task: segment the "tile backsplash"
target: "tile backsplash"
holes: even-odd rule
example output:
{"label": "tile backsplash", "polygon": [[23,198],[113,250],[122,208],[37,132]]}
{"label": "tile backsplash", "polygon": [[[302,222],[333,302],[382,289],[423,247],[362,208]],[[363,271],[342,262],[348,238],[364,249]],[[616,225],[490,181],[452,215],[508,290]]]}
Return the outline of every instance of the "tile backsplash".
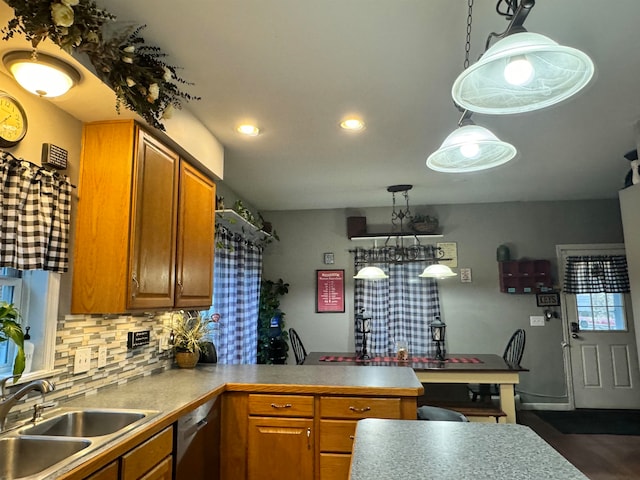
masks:
{"label": "tile backsplash", "polygon": [[[170,321],[168,312],[163,314],[139,316],[91,316],[69,315],[58,321],[57,326],[54,369],[56,374],[49,379],[55,384],[56,390],[46,395],[46,401],[62,401],[81,395],[91,395],[103,388],[124,383],[141,376],[146,376],[163,371],[172,367],[173,357],[171,352],[159,352],[158,345],[159,335],[167,333],[166,326]],[[73,374],[76,348],[91,348],[90,371],[79,374]],[[127,349],[127,334],[134,331],[150,330],[150,344],[131,350]],[[12,409],[11,417],[17,417],[32,409],[34,404],[43,401],[38,393],[34,393],[25,401]],[[98,368],[98,346],[107,346],[107,362],[105,367]]]}

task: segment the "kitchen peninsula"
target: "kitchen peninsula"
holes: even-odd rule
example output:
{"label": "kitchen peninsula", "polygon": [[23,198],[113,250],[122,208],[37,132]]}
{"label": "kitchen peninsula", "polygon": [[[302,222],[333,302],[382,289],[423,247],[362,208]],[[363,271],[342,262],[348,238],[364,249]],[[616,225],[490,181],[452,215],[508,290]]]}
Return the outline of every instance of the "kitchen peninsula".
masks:
{"label": "kitchen peninsula", "polygon": [[354,448],[350,480],[368,480],[374,478],[399,478],[405,480],[472,480],[481,479],[504,480],[539,480],[544,479],[587,480],[583,474],[529,428],[521,425],[448,422],[403,421],[367,419],[358,423]]}
{"label": "kitchen peninsula", "polygon": [[[411,368],[375,367],[367,370],[351,366],[327,368],[320,366],[263,365],[201,365],[193,369],[174,369],[101,390],[95,394],[77,398],[59,406],[89,409],[135,409],[156,410],[160,413],[101,448],[79,457],[48,475],[44,479],[111,479],[130,478],[119,474],[128,455],[141,448],[146,458],[150,449],[177,438],[176,423],[181,417],[217,397],[218,418],[220,445],[207,444],[209,460],[220,454],[220,477],[212,467],[208,478],[234,479],[243,478],[277,479],[347,478],[352,440],[357,420],[368,417],[416,419],[416,399],[424,390]],[[148,478],[171,478],[171,464],[176,461],[175,443],[164,460],[169,467],[163,476],[153,476]],[[284,460],[292,455],[291,448],[299,448],[293,454],[294,461]],[[46,411],[45,418],[55,413]]]}

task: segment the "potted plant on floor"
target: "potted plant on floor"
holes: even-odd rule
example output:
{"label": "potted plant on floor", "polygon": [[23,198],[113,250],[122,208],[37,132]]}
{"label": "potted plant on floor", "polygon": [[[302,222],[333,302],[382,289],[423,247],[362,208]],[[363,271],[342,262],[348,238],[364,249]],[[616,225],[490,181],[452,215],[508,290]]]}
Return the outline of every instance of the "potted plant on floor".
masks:
{"label": "potted plant on floor", "polygon": [[203,339],[209,332],[211,320],[203,318],[199,312],[178,311],[171,314],[171,325],[170,342],[174,347],[176,363],[181,368],[193,368],[198,362],[202,348],[201,343]]}

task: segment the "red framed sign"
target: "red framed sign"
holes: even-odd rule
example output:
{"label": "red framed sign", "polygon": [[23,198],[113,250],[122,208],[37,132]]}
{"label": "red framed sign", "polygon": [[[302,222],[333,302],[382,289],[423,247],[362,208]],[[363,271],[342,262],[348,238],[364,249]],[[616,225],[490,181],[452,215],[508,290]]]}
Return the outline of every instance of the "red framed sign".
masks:
{"label": "red framed sign", "polygon": [[344,285],[344,270],[316,270],[316,313],[345,313]]}

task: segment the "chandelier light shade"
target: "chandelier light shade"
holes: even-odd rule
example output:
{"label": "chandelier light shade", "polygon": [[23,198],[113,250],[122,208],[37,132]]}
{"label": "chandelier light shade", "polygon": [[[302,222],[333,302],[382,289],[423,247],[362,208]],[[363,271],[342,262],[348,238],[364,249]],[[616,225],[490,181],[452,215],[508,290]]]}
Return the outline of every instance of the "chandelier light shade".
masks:
{"label": "chandelier light shade", "polygon": [[436,171],[448,173],[460,173],[478,171],[496,167],[505,163],[514,158],[517,152],[514,146],[500,140],[486,128],[472,124],[468,124],[459,128],[449,135],[438,150],[429,156],[426,163],[429,168]]}
{"label": "chandelier light shade", "polygon": [[455,103],[464,109],[483,114],[513,114],[537,110],[559,103],[580,91],[589,83],[595,73],[594,65],[589,56],[579,50],[561,45],[545,36],[525,31],[521,31],[506,36],[490,47],[476,63],[463,71],[454,82],[452,89],[452,96]]}
{"label": "chandelier light shade", "polygon": [[458,275],[447,266],[442,264],[432,264],[424,269],[424,271],[418,276],[424,278],[429,278],[442,279]]}
{"label": "chandelier light shade", "polygon": [[354,279],[371,280],[380,280],[384,279],[389,278],[387,274],[381,269],[377,267],[371,266],[367,266],[369,267],[364,267],[358,271],[357,275],[353,277]]}
{"label": "chandelier light shade", "polygon": [[58,58],[39,52],[23,50],[9,52],[3,56],[3,63],[20,85],[26,90],[36,95],[51,98],[63,95],[81,80],[80,73],[72,66]]}

